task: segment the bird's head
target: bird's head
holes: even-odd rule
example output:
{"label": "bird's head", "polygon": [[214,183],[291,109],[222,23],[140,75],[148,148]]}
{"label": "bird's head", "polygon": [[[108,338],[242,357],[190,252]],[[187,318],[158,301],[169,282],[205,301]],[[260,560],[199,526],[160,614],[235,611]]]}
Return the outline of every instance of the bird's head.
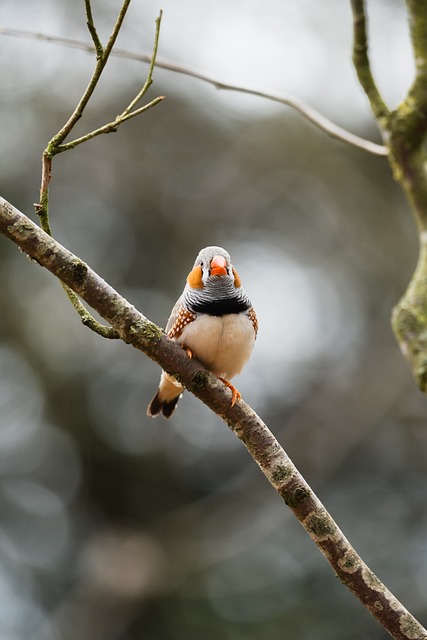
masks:
{"label": "bird's head", "polygon": [[201,250],[195,261],[193,268],[187,278],[187,284],[193,289],[202,289],[209,285],[223,285],[227,283],[232,284],[237,288],[241,287],[240,279],[236,271],[231,263],[230,256],[223,248],[215,246],[210,246]]}

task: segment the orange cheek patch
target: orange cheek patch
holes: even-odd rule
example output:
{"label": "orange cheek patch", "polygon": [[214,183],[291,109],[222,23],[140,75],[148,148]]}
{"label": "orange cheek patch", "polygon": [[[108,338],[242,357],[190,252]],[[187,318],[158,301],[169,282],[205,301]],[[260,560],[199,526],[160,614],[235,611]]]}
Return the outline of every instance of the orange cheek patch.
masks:
{"label": "orange cheek patch", "polygon": [[188,276],[187,281],[190,287],[198,289],[202,289],[204,286],[202,280],[202,269],[200,265],[196,265],[192,270]]}
{"label": "orange cheek patch", "polygon": [[233,266],[234,282],[234,284],[236,288],[242,287],[241,286],[241,281],[239,276]]}

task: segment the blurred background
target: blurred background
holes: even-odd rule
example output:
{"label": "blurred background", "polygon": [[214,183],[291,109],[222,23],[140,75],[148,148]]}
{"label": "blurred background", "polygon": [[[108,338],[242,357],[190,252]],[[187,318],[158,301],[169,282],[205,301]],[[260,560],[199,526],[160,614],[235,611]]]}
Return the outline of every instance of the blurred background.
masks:
{"label": "blurred background", "polygon": [[[253,357],[236,384],[246,400],[263,418],[364,559],[404,604],[427,623],[427,459],[426,398],[416,389],[390,329],[390,312],[407,285],[417,259],[417,237],[411,213],[384,160],[329,138],[289,109],[255,97],[220,91],[184,76],[158,70],[148,98],[166,94],[164,102],[121,128],[54,159],[50,206],[53,233],[154,322],[164,325],[199,249],[212,243],[227,247],[258,314],[260,330]],[[87,640],[275,640],[283,637],[310,640],[374,640],[389,637],[334,577],[330,568],[229,429],[196,399],[186,393],[170,422],[145,418],[146,406],[158,386],[159,368],[130,346],[102,339],[82,326],[56,280],[0,238],[0,639]],[[134,0],[117,44],[134,51],[151,51],[156,16],[164,9],[159,56],[190,66],[223,81],[297,96],[355,134],[381,141],[351,65],[351,16],[349,2],[215,1]],[[0,39],[0,194],[32,218],[40,182],[40,156],[47,143],[65,122],[88,82],[95,61],[89,53],[52,44],[2,35]],[[370,2],[373,66],[381,91],[391,107],[397,105],[411,81],[413,66],[403,2]],[[47,0],[2,0],[0,26],[90,41],[85,24],[84,3]],[[130,59],[112,58],[75,137],[109,121],[125,108],[144,82],[147,67]],[[107,39],[119,8],[119,0],[93,0],[93,11],[101,39]]]}

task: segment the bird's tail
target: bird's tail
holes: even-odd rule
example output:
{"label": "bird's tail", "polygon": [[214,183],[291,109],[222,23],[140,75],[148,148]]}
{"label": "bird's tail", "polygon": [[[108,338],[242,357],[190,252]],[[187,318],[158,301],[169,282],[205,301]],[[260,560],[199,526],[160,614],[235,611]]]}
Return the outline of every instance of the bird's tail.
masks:
{"label": "bird's tail", "polygon": [[167,401],[161,398],[160,389],[153,398],[149,404],[147,408],[147,416],[151,417],[155,417],[161,413],[165,418],[169,418],[173,413],[180,398],[182,394],[177,396],[171,400]]}
{"label": "bird's tail", "polygon": [[173,413],[184,389],[177,381],[176,379],[164,372],[162,374],[158,391],[149,404],[147,408],[147,416],[154,417],[161,413],[165,418],[169,418]]}

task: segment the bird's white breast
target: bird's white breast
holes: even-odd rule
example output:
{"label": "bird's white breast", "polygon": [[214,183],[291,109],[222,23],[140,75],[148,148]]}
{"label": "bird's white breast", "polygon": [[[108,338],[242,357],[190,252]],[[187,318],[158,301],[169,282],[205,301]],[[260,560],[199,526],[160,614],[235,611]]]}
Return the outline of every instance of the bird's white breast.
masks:
{"label": "bird's white breast", "polygon": [[186,326],[178,340],[179,344],[189,348],[197,359],[216,375],[229,379],[238,374],[250,356],[252,351],[255,339],[255,331],[251,320],[245,314],[232,314],[221,316],[211,316],[201,314],[197,319]]}

